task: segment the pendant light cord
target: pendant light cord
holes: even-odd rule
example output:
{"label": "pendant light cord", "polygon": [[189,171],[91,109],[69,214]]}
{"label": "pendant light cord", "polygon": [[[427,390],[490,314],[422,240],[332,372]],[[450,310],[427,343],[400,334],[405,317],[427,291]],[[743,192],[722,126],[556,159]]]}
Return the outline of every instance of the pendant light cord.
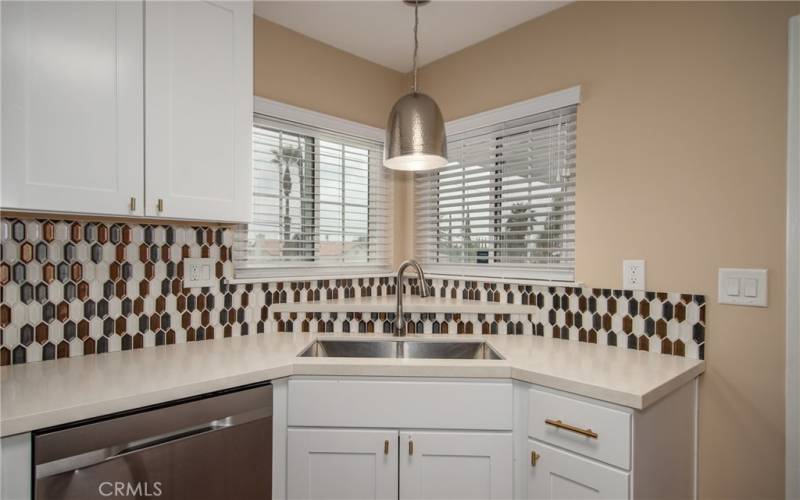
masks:
{"label": "pendant light cord", "polygon": [[418,86],[417,79],[417,67],[418,45],[418,27],[419,21],[418,14],[419,0],[415,1],[415,5],[414,39],[413,66],[413,92],[417,93]]}

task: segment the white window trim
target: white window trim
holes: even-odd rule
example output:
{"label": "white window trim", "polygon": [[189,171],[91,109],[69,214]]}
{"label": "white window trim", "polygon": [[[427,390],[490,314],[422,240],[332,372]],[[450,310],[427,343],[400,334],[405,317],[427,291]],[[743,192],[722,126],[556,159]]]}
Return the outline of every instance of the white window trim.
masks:
{"label": "white window trim", "polygon": [[786,498],[800,498],[800,477],[796,473],[800,466],[800,325],[800,313],[795,305],[800,301],[800,56],[800,16],[793,16],[789,21],[788,102],[787,139],[787,254],[786,270],[787,274],[786,295],[786,385],[785,389],[786,405]]}
{"label": "white window trim", "polygon": [[523,117],[559,109],[567,106],[581,104],[581,85],[565,89],[483,112],[471,115],[447,122],[445,126],[448,135],[461,133],[467,131],[496,124],[501,122],[514,120]]}
{"label": "white window trim", "polygon": [[[562,108],[568,106],[581,104],[581,86],[577,85],[569,88],[472,115],[446,122],[445,126],[447,135],[460,133],[492,125]],[[574,276],[570,279],[566,279],[558,271],[538,273],[535,279],[530,278],[530,271],[523,267],[501,266],[472,266],[445,264],[426,264],[424,268],[428,276],[462,279],[515,281],[537,284],[543,284],[563,286],[579,285],[580,283]],[[416,249],[416,240],[413,244]]]}
{"label": "white window trim", "polygon": [[260,97],[254,97],[254,113],[273,117],[319,128],[342,134],[346,134],[381,142],[385,141],[385,133],[382,129],[357,122],[295,106]]}
{"label": "white window trim", "polygon": [[[254,96],[254,113],[297,123],[330,131],[334,133],[354,136],[383,143],[385,136],[384,129],[379,128],[334,116],[260,97]],[[355,264],[351,266],[326,267],[322,266],[309,268],[309,275],[304,275],[296,268],[252,269],[244,269],[234,270],[235,277],[229,280],[230,284],[257,283],[280,280],[303,281],[322,279],[352,278],[368,276],[372,277],[387,273],[391,269],[383,265],[365,265]],[[388,234],[392,234],[392,208],[390,203],[387,219]],[[393,244],[391,237],[387,244],[388,260],[392,261]]]}

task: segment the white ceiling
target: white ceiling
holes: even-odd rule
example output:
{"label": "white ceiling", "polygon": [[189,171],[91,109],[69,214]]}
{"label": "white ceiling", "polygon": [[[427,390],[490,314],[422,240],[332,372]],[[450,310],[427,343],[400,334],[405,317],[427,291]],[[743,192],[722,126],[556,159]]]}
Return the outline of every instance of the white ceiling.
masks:
{"label": "white ceiling", "polygon": [[[403,72],[410,72],[413,46],[413,8],[405,5],[401,0],[324,1],[310,0],[269,1],[257,0],[255,4],[255,14],[312,38],[381,65]],[[421,66],[565,5],[569,1],[525,1],[485,0],[481,1],[435,0],[419,9],[420,22],[419,33],[420,47],[419,62]]]}

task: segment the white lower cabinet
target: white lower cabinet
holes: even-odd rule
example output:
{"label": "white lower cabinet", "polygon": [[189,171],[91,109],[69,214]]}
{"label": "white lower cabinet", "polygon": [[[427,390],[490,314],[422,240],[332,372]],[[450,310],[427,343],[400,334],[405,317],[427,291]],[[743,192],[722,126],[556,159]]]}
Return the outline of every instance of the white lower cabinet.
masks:
{"label": "white lower cabinet", "polygon": [[393,430],[337,429],[318,429],[294,428],[288,430],[287,489],[288,498],[295,499],[384,499],[397,498],[398,464],[398,432]]}
{"label": "white lower cabinet", "polygon": [[528,444],[530,460],[527,477],[527,499],[562,499],[585,500],[594,499],[622,499],[629,498],[629,473],[614,468],[529,439]]}
{"label": "white lower cabinet", "polygon": [[513,446],[511,433],[457,432],[400,432],[400,499],[451,499],[455,500],[478,499],[506,499],[512,497],[513,468],[512,463]]}
{"label": "white lower cabinet", "polygon": [[696,498],[696,460],[697,382],[688,383],[641,411],[537,385],[507,380],[498,380],[392,377],[331,377],[297,376],[274,382],[275,434],[273,493],[275,499],[487,499],[683,499]]}

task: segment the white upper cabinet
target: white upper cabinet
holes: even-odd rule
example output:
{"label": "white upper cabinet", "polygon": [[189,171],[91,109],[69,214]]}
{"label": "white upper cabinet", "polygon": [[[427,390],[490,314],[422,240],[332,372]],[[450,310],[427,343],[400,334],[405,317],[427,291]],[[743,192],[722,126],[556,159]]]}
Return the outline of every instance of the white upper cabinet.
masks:
{"label": "white upper cabinet", "polygon": [[10,209],[129,215],[142,215],[144,183],[143,156],[143,6],[141,2],[2,2],[2,177],[2,208]]}
{"label": "white upper cabinet", "polygon": [[248,221],[251,191],[252,79],[252,2],[162,2],[147,2],[145,11],[146,109],[146,215],[167,217],[230,221]]}

